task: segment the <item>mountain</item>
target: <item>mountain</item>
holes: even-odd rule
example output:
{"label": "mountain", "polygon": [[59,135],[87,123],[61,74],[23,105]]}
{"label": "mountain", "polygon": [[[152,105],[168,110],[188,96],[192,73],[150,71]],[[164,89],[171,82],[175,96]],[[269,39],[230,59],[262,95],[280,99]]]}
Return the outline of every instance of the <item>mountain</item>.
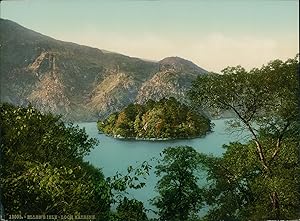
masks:
{"label": "mountain", "polygon": [[186,101],[186,92],[192,81],[198,75],[208,72],[189,61],[178,57],[169,57],[157,62],[145,60],[77,44],[68,42],[60,41],[25,28],[12,21],[1,19],[0,24],[1,37],[0,41],[1,75],[1,101],[21,105],[26,105],[30,103],[42,111],[48,111],[58,114],[62,114],[65,119],[76,121],[96,120],[102,118],[115,111],[120,110],[132,102],[143,103],[150,98],[154,100],[172,96],[184,102]]}

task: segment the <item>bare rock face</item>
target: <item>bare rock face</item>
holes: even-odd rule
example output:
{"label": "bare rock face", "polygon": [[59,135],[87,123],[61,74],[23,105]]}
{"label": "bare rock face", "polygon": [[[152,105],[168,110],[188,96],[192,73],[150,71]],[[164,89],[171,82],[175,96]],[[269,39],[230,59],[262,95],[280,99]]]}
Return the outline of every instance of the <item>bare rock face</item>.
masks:
{"label": "bare rock face", "polygon": [[62,80],[59,75],[60,71],[58,66],[56,66],[56,58],[54,53],[42,52],[32,63],[28,65],[26,69],[34,74],[38,79],[35,84],[35,86],[31,92],[27,97],[28,101],[42,111],[46,112],[50,112],[62,114],[69,112],[71,103],[69,99],[66,95],[66,88]]}
{"label": "bare rock face", "polygon": [[174,97],[181,100],[185,100],[186,98],[185,96],[187,88],[184,87],[184,85],[180,84],[178,77],[179,73],[173,73],[168,71],[164,71],[162,72],[157,72],[152,78],[147,81],[143,83],[138,93],[136,100],[138,103],[142,103],[146,102],[149,98],[153,100],[159,100],[164,97]]}
{"label": "bare rock face", "polygon": [[151,78],[143,83],[141,87],[137,96],[137,103],[144,103],[150,98],[157,101],[165,97],[174,97],[181,102],[185,102],[187,98],[186,93],[190,86],[192,81],[200,74],[205,74],[208,72],[200,68],[191,62],[178,57],[169,57],[164,59],[159,62],[159,71]]}
{"label": "bare rock face", "polygon": [[116,73],[111,75],[106,78],[92,91],[90,99],[87,105],[88,105],[91,110],[97,110],[99,113],[99,117],[104,117],[108,114],[117,111],[121,110],[124,106],[124,104],[128,104],[134,102],[134,98],[136,97],[137,91],[139,87],[138,83],[130,76],[124,73]]}
{"label": "bare rock face", "polygon": [[184,102],[186,98],[186,93],[193,79],[200,74],[208,73],[191,62],[178,57],[170,57],[157,62],[147,61],[72,43],[56,40],[25,28],[11,21],[0,19],[0,25],[1,37],[0,41],[1,57],[1,64],[0,68],[1,74],[1,102],[8,102],[17,105],[26,105],[30,103],[45,112],[50,112],[63,115],[64,119],[76,121],[96,120],[121,109],[133,102],[143,103],[149,99],[158,100],[164,97],[172,96]]}

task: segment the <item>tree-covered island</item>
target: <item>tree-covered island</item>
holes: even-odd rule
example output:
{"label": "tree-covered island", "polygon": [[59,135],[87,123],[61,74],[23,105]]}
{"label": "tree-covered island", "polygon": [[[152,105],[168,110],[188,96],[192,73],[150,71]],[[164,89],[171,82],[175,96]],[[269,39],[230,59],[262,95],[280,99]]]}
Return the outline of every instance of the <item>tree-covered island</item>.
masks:
{"label": "tree-covered island", "polygon": [[144,105],[138,104],[131,104],[126,107],[122,111],[111,114],[103,121],[99,120],[97,124],[99,131],[117,138],[153,139],[164,139],[187,138],[192,138],[202,136],[211,130],[211,123],[208,118],[192,110],[186,105],[179,102],[174,98],[164,98],[159,101],[148,100]]}

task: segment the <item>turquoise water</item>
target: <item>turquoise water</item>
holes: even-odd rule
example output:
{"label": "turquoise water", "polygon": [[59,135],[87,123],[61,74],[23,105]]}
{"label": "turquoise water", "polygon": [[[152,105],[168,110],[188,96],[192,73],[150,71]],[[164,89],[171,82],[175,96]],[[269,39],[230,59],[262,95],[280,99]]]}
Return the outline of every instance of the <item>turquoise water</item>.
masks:
{"label": "turquoise water", "polygon": [[[199,152],[221,156],[225,150],[222,147],[223,144],[227,144],[231,141],[243,141],[247,138],[245,134],[232,133],[232,132],[228,130],[224,119],[211,121],[215,124],[213,132],[202,138],[198,138],[186,140],[154,141],[117,140],[111,137],[108,137],[103,134],[99,134],[96,126],[96,122],[78,123],[79,127],[84,128],[89,135],[99,140],[99,145],[93,149],[89,155],[85,159],[94,165],[101,168],[105,176],[113,176],[117,171],[126,174],[127,168],[130,165],[134,167],[140,165],[144,161],[148,161],[154,167],[155,161],[150,161],[152,157],[159,158],[160,153],[165,147],[174,146],[186,145],[194,147]],[[152,172],[146,182],[146,187],[140,190],[130,190],[128,196],[142,201],[147,209],[156,209],[150,204],[149,200],[155,196],[155,185],[159,178],[156,177],[152,168]]]}

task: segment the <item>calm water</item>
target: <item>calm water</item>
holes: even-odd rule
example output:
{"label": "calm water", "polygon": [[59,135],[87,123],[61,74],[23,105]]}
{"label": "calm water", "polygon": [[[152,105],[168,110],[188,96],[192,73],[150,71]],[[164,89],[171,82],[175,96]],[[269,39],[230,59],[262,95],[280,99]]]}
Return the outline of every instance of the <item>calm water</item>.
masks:
{"label": "calm water", "polygon": [[[224,119],[211,121],[215,124],[212,133],[202,138],[191,139],[187,140],[157,141],[145,141],[123,140],[119,140],[99,134],[95,122],[81,123],[77,124],[81,127],[84,128],[89,135],[99,140],[99,145],[93,149],[86,159],[94,165],[101,168],[105,175],[106,176],[113,176],[118,171],[125,174],[129,165],[135,166],[139,165],[144,161],[148,161],[154,157],[159,158],[159,153],[166,147],[173,146],[186,145],[194,147],[199,152],[206,153],[210,153],[219,157],[224,151],[222,145],[230,142],[231,141],[244,141],[247,136],[229,132]],[[155,196],[155,185],[158,179],[152,171],[151,175],[146,179],[147,186],[141,190],[129,190],[129,197],[133,197],[143,202],[146,208],[151,209],[155,209],[150,205],[149,200]],[[149,163],[153,166],[155,166],[155,160]]]}

